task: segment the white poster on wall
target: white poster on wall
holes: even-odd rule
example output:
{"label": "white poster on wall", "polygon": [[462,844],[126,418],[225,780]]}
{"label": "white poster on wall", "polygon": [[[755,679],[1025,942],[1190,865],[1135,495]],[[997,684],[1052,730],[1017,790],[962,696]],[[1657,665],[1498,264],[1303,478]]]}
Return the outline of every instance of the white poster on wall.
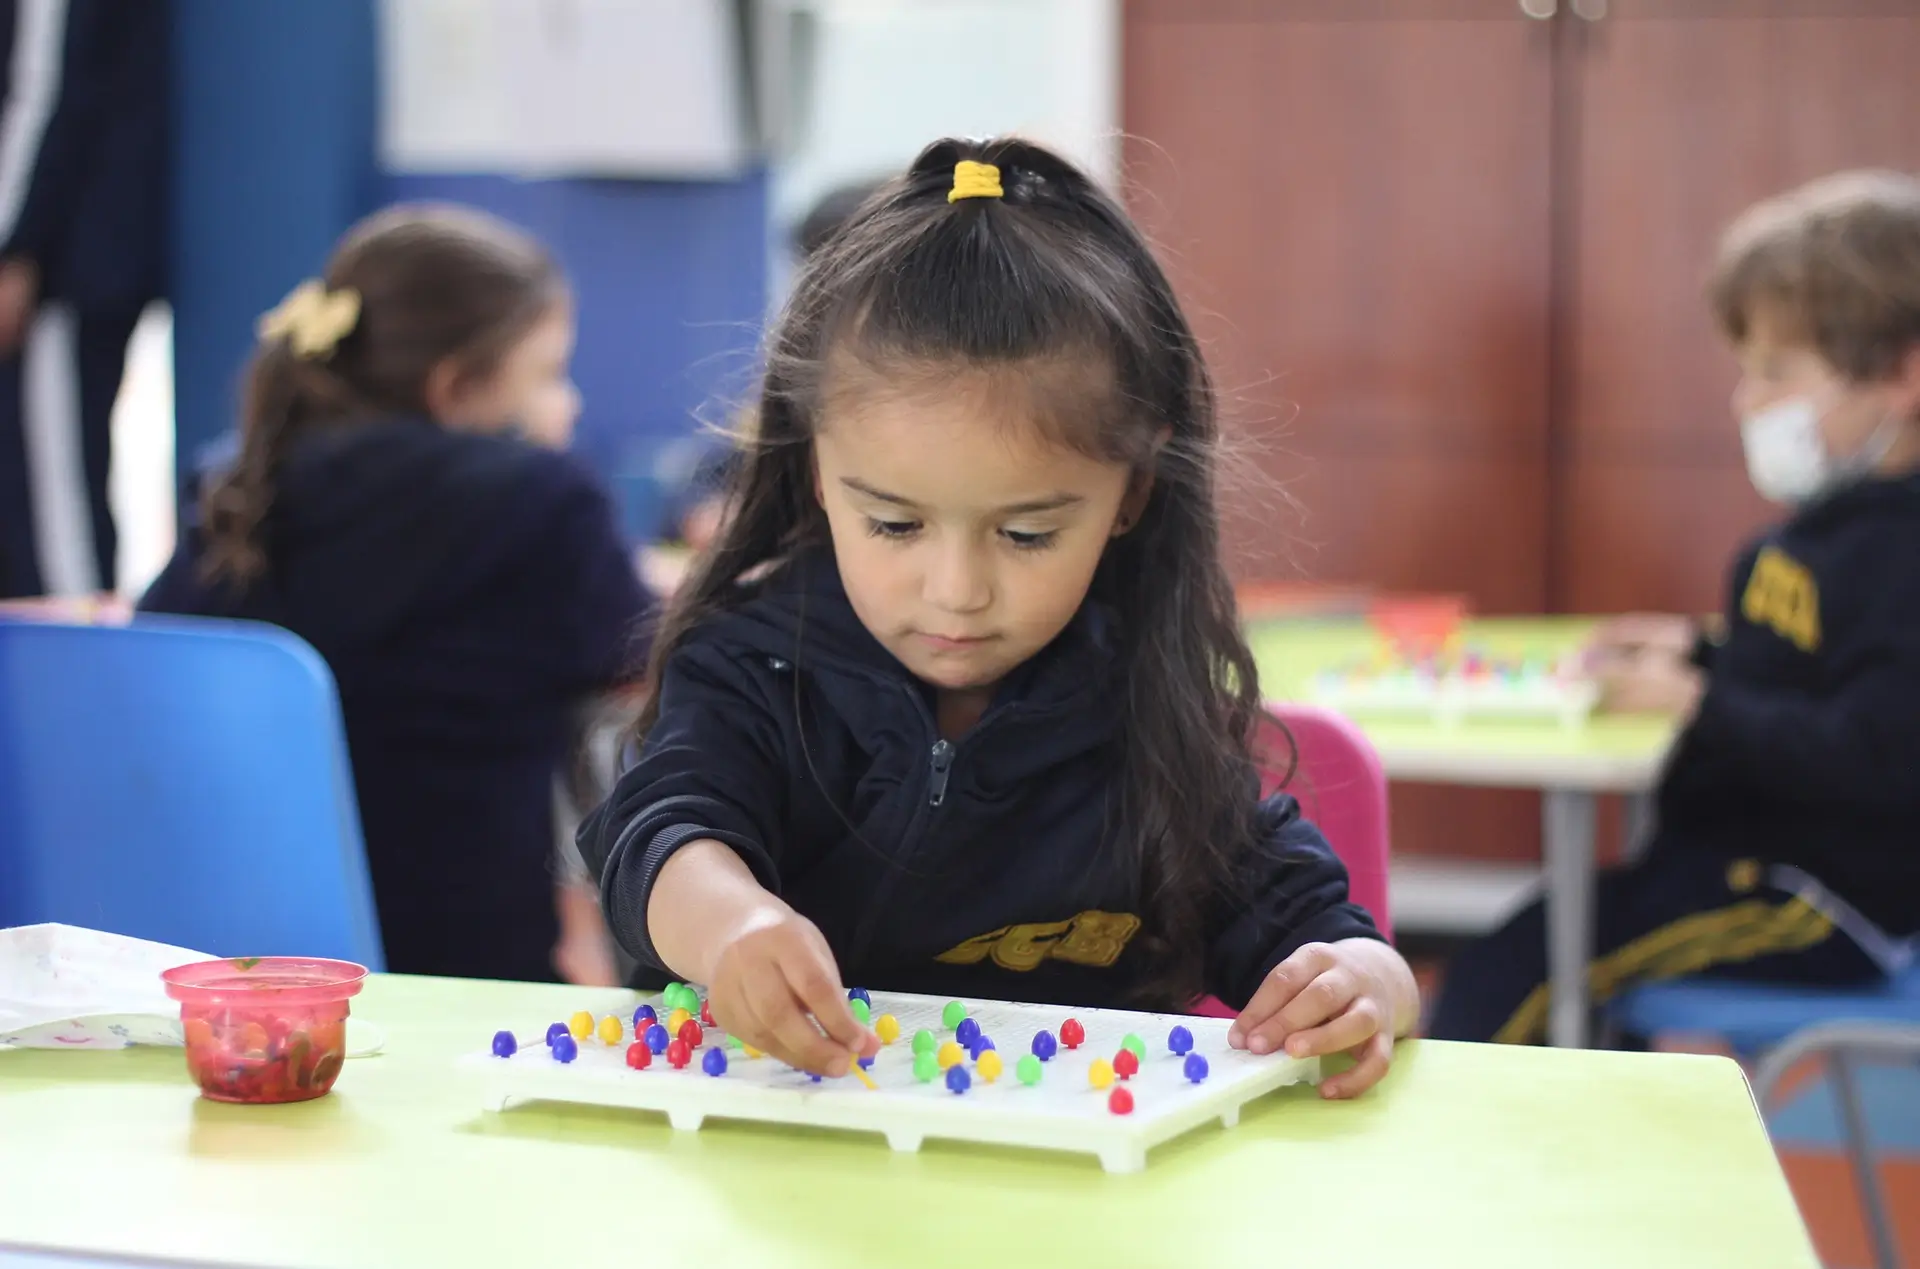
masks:
{"label": "white poster on wall", "polygon": [[[807,37],[785,52],[794,120],[772,167],[773,218],[778,232],[796,223],[816,200],[836,187],[900,171],[926,143],[939,137],[1017,133],[1056,147],[1110,185],[1118,177],[1120,0],[784,0],[786,6],[809,17]],[[776,289],[786,266],[775,252]]]}
{"label": "white poster on wall", "polygon": [[737,11],[731,0],[381,0],[382,162],[390,171],[424,173],[489,173],[531,177],[600,176],[663,178],[724,178],[740,174],[754,158]]}

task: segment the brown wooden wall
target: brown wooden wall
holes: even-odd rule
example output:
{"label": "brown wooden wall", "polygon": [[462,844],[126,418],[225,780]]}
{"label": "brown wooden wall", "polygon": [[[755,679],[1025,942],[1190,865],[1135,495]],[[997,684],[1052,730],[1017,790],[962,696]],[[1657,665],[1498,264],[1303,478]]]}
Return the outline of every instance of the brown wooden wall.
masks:
{"label": "brown wooden wall", "polygon": [[[1546,601],[1546,432],[1549,333],[1540,316],[1549,278],[1549,60],[1543,31],[1509,20],[1328,21],[1288,15],[1313,5],[1161,2],[1128,6],[1124,88],[1134,206],[1165,251],[1209,348],[1229,411],[1262,442],[1264,468],[1304,506],[1304,518],[1243,497],[1231,528],[1247,576],[1286,575],[1283,534],[1308,574],[1411,588],[1463,589],[1490,610],[1535,611]],[[1430,0],[1434,10],[1493,11],[1511,0]]]}
{"label": "brown wooden wall", "polygon": [[[1229,536],[1243,578],[1302,576],[1468,594],[1483,613],[1716,608],[1727,558],[1767,512],[1747,486],[1727,402],[1734,373],[1701,301],[1701,283],[1719,227],[1750,201],[1820,173],[1869,163],[1920,169],[1920,0],[1525,0],[1548,20],[1526,17],[1520,0],[1128,0],[1123,84],[1129,202],[1161,245],[1210,351],[1232,422],[1260,472],[1232,497]],[[1395,789],[1396,847],[1468,854],[1525,853],[1537,840],[1537,798],[1450,790]]]}
{"label": "brown wooden wall", "polygon": [[1554,421],[1561,458],[1549,594],[1559,608],[1607,612],[1637,606],[1693,610],[1719,606],[1727,559],[1769,513],[1748,485],[1728,402],[1736,376],[1700,298],[1700,283],[1720,228],[1745,205],[1826,172],[1870,164],[1920,169],[1920,0],[1753,0],[1692,5],[1668,0],[1611,0],[1604,20],[1569,24],[1570,41],[1559,64],[1574,98],[1564,233],[1571,276],[1564,311],[1565,397]]}

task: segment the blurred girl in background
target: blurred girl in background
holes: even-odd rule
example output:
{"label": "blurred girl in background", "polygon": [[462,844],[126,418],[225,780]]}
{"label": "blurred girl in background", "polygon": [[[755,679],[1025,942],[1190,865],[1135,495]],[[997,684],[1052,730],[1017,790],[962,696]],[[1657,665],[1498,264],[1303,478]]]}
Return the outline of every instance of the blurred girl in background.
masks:
{"label": "blurred girl in background", "polygon": [[304,284],[261,322],[260,344],[248,371],[238,456],[202,483],[197,519],[141,605],[150,611],[262,620],[290,629],[318,648],[338,680],[388,966],[396,972],[533,980],[555,979],[557,958],[576,979],[605,977],[603,935],[571,929],[564,947],[556,910],[554,780],[566,752],[574,707],[637,676],[646,649],[637,641],[650,608],[601,487],[561,450],[580,405],[568,372],[575,328],[569,287],[547,251],[509,226],[475,211],[401,206],[372,216],[345,236],[321,279]]}

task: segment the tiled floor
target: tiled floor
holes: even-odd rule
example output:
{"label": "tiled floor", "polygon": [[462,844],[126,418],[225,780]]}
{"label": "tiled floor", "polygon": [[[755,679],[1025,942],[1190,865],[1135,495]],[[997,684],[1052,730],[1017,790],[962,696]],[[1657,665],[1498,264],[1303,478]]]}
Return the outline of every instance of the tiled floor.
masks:
{"label": "tiled floor", "polygon": [[[1830,1269],[1868,1269],[1874,1262],[1851,1167],[1845,1156],[1837,1152],[1781,1150],[1781,1162],[1822,1261]],[[1905,1155],[1883,1163],[1880,1169],[1881,1182],[1905,1266],[1920,1266],[1920,1158]]]}
{"label": "tiled floor", "polygon": [[[1795,1073],[1794,1091],[1770,1117],[1770,1131],[1824,1263],[1844,1269],[1873,1264],[1851,1162],[1841,1149],[1838,1112],[1830,1086],[1815,1068]],[[1862,1112],[1875,1145],[1884,1153],[1879,1173],[1883,1194],[1908,1265],[1920,1265],[1920,1068],[1864,1066],[1855,1074]]]}

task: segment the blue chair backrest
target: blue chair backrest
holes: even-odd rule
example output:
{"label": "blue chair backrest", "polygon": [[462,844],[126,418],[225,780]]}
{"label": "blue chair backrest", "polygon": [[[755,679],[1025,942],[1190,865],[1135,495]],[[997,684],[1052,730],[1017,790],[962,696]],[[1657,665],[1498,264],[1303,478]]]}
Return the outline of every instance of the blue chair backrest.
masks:
{"label": "blue chair backrest", "polygon": [[277,628],[257,624],[176,619],[142,620],[126,628],[0,621],[0,926],[56,921],[184,946],[219,956],[290,955],[337,957],[381,969],[383,961],[337,694],[327,666],[308,644]]}

